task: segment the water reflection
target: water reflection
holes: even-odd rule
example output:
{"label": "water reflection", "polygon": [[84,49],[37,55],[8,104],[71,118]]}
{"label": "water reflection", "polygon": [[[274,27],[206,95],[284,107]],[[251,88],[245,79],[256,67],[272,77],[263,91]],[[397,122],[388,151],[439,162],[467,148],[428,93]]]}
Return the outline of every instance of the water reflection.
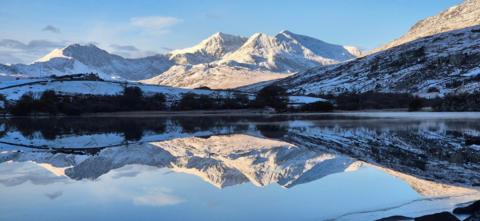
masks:
{"label": "water reflection", "polygon": [[[97,188],[103,185],[107,176],[108,185],[117,186],[116,194],[127,195],[136,206],[174,206],[197,211],[197,220],[221,220],[227,216],[213,216],[198,211],[202,206],[188,195],[204,185],[183,176],[195,177],[222,192],[207,191],[206,198],[226,197],[232,200],[244,201],[246,196],[232,194],[230,190],[245,194],[254,193],[275,198],[288,194],[289,198],[311,201],[309,194],[320,198],[329,196],[336,201],[337,209],[323,210],[313,209],[300,217],[320,219],[333,218],[354,220],[366,215],[377,217],[398,211],[405,213],[413,212],[399,210],[412,202],[423,203],[422,198],[444,200],[443,205],[480,196],[476,186],[480,185],[480,127],[476,119],[459,120],[410,118],[406,119],[389,118],[385,119],[323,116],[283,116],[268,118],[262,117],[184,118],[69,118],[47,119],[12,119],[0,121],[0,183],[4,185],[1,189],[20,188],[30,183],[34,185],[75,185],[77,189],[85,188],[87,182]],[[178,174],[170,181],[173,185],[150,187],[132,195],[115,180],[132,178],[140,183],[146,180],[158,181],[162,177],[172,177],[171,172]],[[351,194],[349,201],[337,201],[342,198],[340,189],[328,194],[321,190],[330,188],[327,184],[332,178],[338,187],[349,181],[341,179],[362,174],[354,180],[365,189],[350,186],[344,191]],[[375,202],[366,200],[364,207],[355,204],[356,200],[351,199],[360,190],[375,198]],[[388,200],[374,197],[380,184],[385,186],[383,191],[399,191]],[[64,198],[65,191],[50,190],[42,196],[52,200]],[[209,202],[228,211],[235,209],[228,203]],[[265,209],[277,208],[270,201],[266,204],[251,203]],[[278,186],[295,192],[271,191],[272,186]],[[419,211],[424,212],[442,207],[429,205]],[[421,198],[416,197],[404,187],[393,187],[405,184]],[[257,190],[245,189],[244,184],[256,186]],[[155,177],[144,177],[145,173],[155,173]],[[232,220],[241,220],[245,217],[239,215]],[[288,220],[288,215],[277,219]],[[366,213],[361,209],[368,209],[372,211]],[[171,214],[173,220],[180,217]],[[188,191],[179,186],[188,186]],[[284,208],[291,213],[293,208]]]}

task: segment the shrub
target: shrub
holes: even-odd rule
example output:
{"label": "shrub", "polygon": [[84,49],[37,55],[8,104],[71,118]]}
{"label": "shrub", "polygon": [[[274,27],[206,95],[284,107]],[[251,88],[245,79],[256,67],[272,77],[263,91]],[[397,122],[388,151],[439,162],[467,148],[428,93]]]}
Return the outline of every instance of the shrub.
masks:
{"label": "shrub", "polygon": [[148,110],[165,110],[166,108],[165,104],[166,100],[166,96],[160,93],[155,93],[153,96],[145,97],[145,109]]}
{"label": "shrub", "polygon": [[43,92],[40,98],[36,103],[37,108],[36,108],[38,112],[42,112],[51,114],[55,114],[58,113],[58,108],[59,98],[54,90],[48,90]]}
{"label": "shrub", "polygon": [[182,97],[176,106],[175,109],[180,110],[209,110],[218,108],[218,100],[213,98],[211,98],[207,95],[199,95],[191,93],[187,93],[182,96]]}
{"label": "shrub", "polygon": [[422,109],[424,105],[424,103],[423,99],[417,97],[412,100],[411,101],[408,108],[410,112],[411,111],[418,111]]}
{"label": "shrub", "polygon": [[271,85],[264,88],[258,92],[256,98],[255,103],[255,107],[263,108],[267,107],[271,107],[275,109],[277,111],[284,111],[287,109],[288,103],[288,96],[285,89],[281,87],[275,85]]}
{"label": "shrub", "polygon": [[250,100],[247,94],[236,93],[224,99],[222,103],[221,108],[226,109],[237,109],[248,108],[250,105]]}
{"label": "shrub", "polygon": [[18,101],[11,107],[10,112],[11,114],[19,116],[29,115],[33,112],[35,104],[35,101],[32,94],[31,93],[27,93],[23,95],[22,95]]}
{"label": "shrub", "polygon": [[128,110],[136,110],[140,108],[142,106],[143,102],[143,91],[138,87],[125,87],[122,96],[120,100],[120,104],[123,109]]}
{"label": "shrub", "polygon": [[177,104],[175,108],[175,109],[182,110],[193,110],[197,108],[197,99],[195,94],[191,93],[185,93],[187,94],[183,94],[181,99],[180,100]]}
{"label": "shrub", "polygon": [[333,111],[334,107],[330,102],[318,101],[316,102],[303,105],[300,109],[301,111],[312,112],[329,112]]}
{"label": "shrub", "polygon": [[480,111],[480,93],[475,93],[471,94],[466,94],[448,95],[443,98],[439,99],[435,100],[437,101],[432,105],[432,108],[436,111]]}
{"label": "shrub", "polygon": [[367,93],[348,93],[339,95],[331,98],[336,102],[337,109],[342,110],[351,110],[374,109],[381,109],[404,108],[408,108],[410,104],[415,98],[411,95],[407,94],[389,93],[365,92]]}
{"label": "shrub", "polygon": [[65,96],[56,94],[54,91],[47,91],[43,92],[39,99],[34,99],[32,94],[26,94],[18,101],[14,105],[9,108],[10,113],[14,115],[28,115],[35,112],[54,114],[62,113],[68,115],[79,115],[83,113],[109,112],[122,111],[155,110],[161,110],[165,109],[165,96],[162,94],[155,94],[144,98],[141,88],[135,87],[125,88],[124,93],[121,95],[109,96],[111,95],[85,95]]}

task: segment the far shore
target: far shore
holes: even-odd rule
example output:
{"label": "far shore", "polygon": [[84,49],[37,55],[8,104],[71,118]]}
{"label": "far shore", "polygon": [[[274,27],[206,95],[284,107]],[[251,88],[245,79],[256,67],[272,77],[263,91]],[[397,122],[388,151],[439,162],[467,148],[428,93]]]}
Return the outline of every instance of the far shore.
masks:
{"label": "far shore", "polygon": [[327,115],[359,115],[359,116],[379,113],[385,113],[381,115],[409,115],[416,114],[429,115],[426,113],[442,113],[446,115],[471,115],[480,116],[480,112],[433,112],[430,108],[426,108],[421,111],[413,112],[409,112],[407,108],[402,108],[398,109],[372,109],[349,111],[344,111],[338,110],[330,112],[270,112],[259,109],[243,109],[221,110],[202,110],[180,111],[139,111],[117,112],[94,113],[84,114],[79,117],[157,117],[180,116],[190,117],[201,116],[223,116],[221,117],[230,116],[304,116]]}
{"label": "far shore", "polygon": [[405,112],[409,109],[398,109],[376,110],[347,111],[320,112],[270,112],[259,109],[233,109],[231,110],[202,110],[180,111],[139,111],[117,112],[95,113],[83,114],[82,117],[152,117],[175,116],[263,116],[296,115],[320,115],[340,113],[372,112]]}
{"label": "far shore", "polygon": [[[426,108],[420,111],[413,112],[409,112],[407,108],[403,108],[399,109],[372,109],[349,111],[342,111],[338,110],[330,112],[271,112],[260,109],[243,109],[221,110],[202,110],[180,111],[136,111],[114,112],[88,113],[77,116],[61,115],[38,114],[30,116],[19,116],[3,115],[4,118],[35,118],[58,117],[130,117],[134,118],[151,117],[168,117],[183,116],[187,117],[204,116],[223,116],[221,117],[230,116],[304,116],[327,115],[351,115],[361,117],[406,117],[414,115],[420,115],[427,118],[436,117],[442,117],[437,114],[441,114],[446,117],[453,117],[453,116],[462,118],[464,116],[467,118],[480,118],[480,112],[437,112],[433,111],[429,108]],[[431,114],[435,113],[436,115],[428,116]]]}

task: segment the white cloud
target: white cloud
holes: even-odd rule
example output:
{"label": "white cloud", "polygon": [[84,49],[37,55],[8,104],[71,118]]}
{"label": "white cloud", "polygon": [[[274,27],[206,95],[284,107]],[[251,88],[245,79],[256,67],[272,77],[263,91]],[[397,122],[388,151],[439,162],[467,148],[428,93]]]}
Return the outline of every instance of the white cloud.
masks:
{"label": "white cloud", "polygon": [[[121,22],[101,21],[97,21],[89,25],[87,29],[82,31],[83,34],[72,36],[65,32],[62,37],[55,39],[51,34],[45,36],[51,40],[44,40],[36,39],[29,41],[19,41],[16,39],[0,39],[0,64],[25,63],[29,63],[34,61],[48,53],[55,48],[61,48],[71,43],[78,43],[97,42],[96,46],[128,58],[135,58],[148,56],[167,51],[162,45],[158,45],[159,39],[169,33],[171,27],[183,21],[177,17],[159,16],[144,16],[142,17],[135,17],[127,19]],[[60,29],[52,25],[47,25],[40,31],[44,32],[61,33]],[[61,38],[71,38],[67,40],[62,40]]]}
{"label": "white cloud", "polygon": [[130,19],[130,24],[135,27],[145,28],[152,29],[163,29],[179,23],[182,20],[174,17],[153,16],[147,16],[145,17],[134,17]]}
{"label": "white cloud", "polygon": [[14,64],[17,63],[29,63],[43,56],[48,53],[52,50],[56,48],[61,48],[67,45],[68,43],[64,41],[37,40],[33,40],[25,43],[17,40],[11,39],[0,39],[0,63]]}
{"label": "white cloud", "polygon": [[157,188],[145,195],[136,197],[133,199],[134,203],[138,205],[159,206],[165,206],[178,204],[183,202],[185,201],[181,198],[173,195],[171,195],[171,190],[164,188]]}
{"label": "white cloud", "polygon": [[123,57],[130,58],[139,58],[156,55],[159,53],[151,51],[146,50],[142,50],[132,45],[126,45],[110,44],[108,48],[107,48],[111,53],[119,55]]}

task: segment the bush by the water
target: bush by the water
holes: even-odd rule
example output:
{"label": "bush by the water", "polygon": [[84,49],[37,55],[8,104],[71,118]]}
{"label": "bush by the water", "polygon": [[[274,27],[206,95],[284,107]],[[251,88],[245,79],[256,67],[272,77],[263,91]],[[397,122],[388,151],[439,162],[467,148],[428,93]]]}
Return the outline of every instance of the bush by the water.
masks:
{"label": "bush by the water", "polygon": [[192,93],[185,93],[182,97],[172,108],[176,110],[207,110],[230,109],[241,109],[250,108],[251,104],[250,100],[246,94],[236,93],[229,94],[224,96],[216,95],[209,96],[207,95],[200,95]]}
{"label": "bush by the water", "polygon": [[122,111],[153,110],[163,110],[166,108],[165,103],[166,100],[164,94],[155,94],[151,96],[144,96],[142,90],[137,87],[126,87],[121,95],[80,95],[72,96],[58,95],[55,91],[51,90],[44,91],[39,98],[35,98],[31,93],[24,94],[17,102],[8,108],[8,109],[11,114],[20,116],[38,113],[56,114],[77,115],[84,113],[109,112]]}
{"label": "bush by the water", "polygon": [[321,101],[317,101],[317,102],[306,104],[300,107],[300,111],[309,112],[330,112],[334,110],[334,106],[329,102]]}
{"label": "bush by the water", "polygon": [[254,106],[258,108],[262,108],[269,107],[273,108],[277,111],[286,111],[287,109],[289,100],[288,95],[285,89],[281,87],[275,85],[271,85],[264,88],[257,93],[256,99],[254,103]]}
{"label": "bush by the water", "polygon": [[349,93],[328,97],[336,102],[336,109],[341,110],[354,110],[377,109],[386,109],[403,108],[407,108],[412,111],[420,110],[423,106],[423,99],[414,96],[409,94],[389,93],[365,92],[367,93]]}
{"label": "bush by the water", "polygon": [[474,93],[472,94],[471,94],[448,95],[441,99],[437,99],[432,106],[433,110],[438,111],[480,111],[480,93]]}

